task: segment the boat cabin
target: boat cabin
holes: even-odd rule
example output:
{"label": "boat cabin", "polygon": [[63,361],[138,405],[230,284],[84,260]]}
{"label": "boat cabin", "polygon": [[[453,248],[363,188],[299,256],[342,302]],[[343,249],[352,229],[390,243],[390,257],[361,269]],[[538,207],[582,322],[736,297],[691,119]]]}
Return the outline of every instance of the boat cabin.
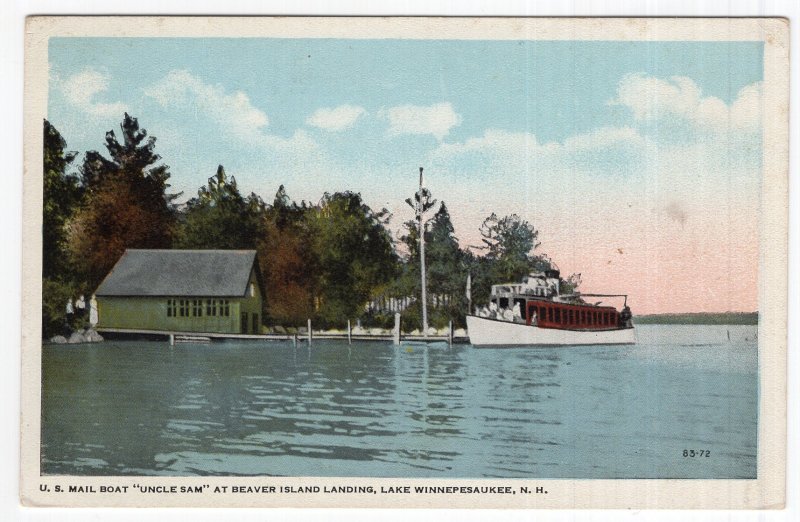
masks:
{"label": "boat cabin", "polygon": [[[579,294],[560,295],[560,275],[558,270],[550,270],[540,273],[534,273],[523,279],[523,283],[492,285],[490,310],[503,320],[522,323],[547,328],[586,330],[598,330],[623,328],[629,326],[630,313],[625,306],[622,313],[612,306],[586,303]],[[584,294],[588,296],[597,294]]]}

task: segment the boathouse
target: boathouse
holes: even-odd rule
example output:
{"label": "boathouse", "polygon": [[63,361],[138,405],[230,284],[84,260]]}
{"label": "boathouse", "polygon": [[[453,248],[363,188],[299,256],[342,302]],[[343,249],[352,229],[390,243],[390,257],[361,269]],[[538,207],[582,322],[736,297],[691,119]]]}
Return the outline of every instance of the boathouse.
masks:
{"label": "boathouse", "polygon": [[161,250],[127,249],[95,292],[98,305],[98,329],[167,332],[251,334],[261,333],[262,287],[255,250]]}

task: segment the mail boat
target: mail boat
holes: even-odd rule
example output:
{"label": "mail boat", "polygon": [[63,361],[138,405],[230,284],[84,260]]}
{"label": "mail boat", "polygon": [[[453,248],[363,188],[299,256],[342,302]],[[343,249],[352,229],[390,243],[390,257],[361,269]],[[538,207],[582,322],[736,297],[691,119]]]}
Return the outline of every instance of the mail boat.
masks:
{"label": "mail boat", "polygon": [[[490,303],[485,307],[476,309],[474,314],[467,315],[466,320],[470,343],[475,346],[521,346],[606,345],[635,344],[636,340],[631,311],[627,304],[627,294],[560,294],[560,274],[556,269],[530,274],[520,283],[492,285]],[[613,306],[603,305],[603,301],[588,303],[586,298],[624,298],[622,309],[618,310]]]}

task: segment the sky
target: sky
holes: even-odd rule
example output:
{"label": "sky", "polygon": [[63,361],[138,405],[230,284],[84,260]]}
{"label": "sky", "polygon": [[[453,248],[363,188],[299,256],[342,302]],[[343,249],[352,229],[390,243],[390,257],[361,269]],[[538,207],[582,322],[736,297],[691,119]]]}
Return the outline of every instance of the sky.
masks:
{"label": "sky", "polygon": [[582,273],[582,292],[626,293],[634,313],[753,311],[757,309],[760,189],[762,162],[762,43],[753,42],[474,41],[213,38],[50,38],[48,119],[63,135],[72,151],[101,150],[106,130],[117,130],[126,110],[157,140],[156,150],[170,167],[172,190],[189,199],[222,164],[244,193],[255,192],[270,202],[281,183],[293,199],[317,202],[325,191],[359,191],[370,206],[390,209],[395,231],[413,214],[403,201],[417,190],[419,166],[425,167],[426,185],[449,209],[461,245],[480,245],[478,229],[488,214],[517,214],[539,229],[540,251],[553,259],[564,274]]}

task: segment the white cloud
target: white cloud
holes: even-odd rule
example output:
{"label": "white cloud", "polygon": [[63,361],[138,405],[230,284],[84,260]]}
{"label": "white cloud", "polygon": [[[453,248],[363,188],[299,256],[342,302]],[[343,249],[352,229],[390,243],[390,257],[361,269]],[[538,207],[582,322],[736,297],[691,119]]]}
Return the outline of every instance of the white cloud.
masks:
{"label": "white cloud", "polygon": [[694,81],[686,77],[675,76],[667,80],[638,73],[625,76],[618,85],[616,97],[608,102],[611,105],[623,105],[632,110],[635,121],[650,121],[663,119],[669,117],[676,117],[702,128],[719,131],[731,130],[740,131],[758,131],[761,127],[762,103],[762,83],[757,82],[741,89],[732,104],[728,105],[718,98],[711,96],[704,97],[700,89]]}
{"label": "white cloud", "polygon": [[108,90],[109,77],[91,68],[87,68],[82,71],[71,76],[62,82],[57,82],[61,91],[68,102],[91,116],[103,118],[117,118],[121,120],[123,115],[127,111],[127,107],[122,103],[108,103],[95,101],[96,96]]}
{"label": "white cloud", "polygon": [[461,123],[461,116],[455,112],[449,101],[429,106],[422,106],[406,105],[393,107],[387,110],[385,114],[390,124],[389,131],[390,135],[409,134],[430,134],[434,136],[440,141],[448,134],[451,128]]}
{"label": "white cloud", "polygon": [[358,106],[346,105],[342,105],[334,108],[320,108],[306,120],[306,124],[325,130],[335,132],[344,130],[353,126],[359,117],[366,113],[365,108]]}
{"label": "white cloud", "polygon": [[145,94],[155,100],[164,107],[170,107],[191,105],[219,124],[225,132],[245,142],[253,142],[262,139],[262,130],[270,124],[266,114],[252,104],[247,94],[241,91],[229,93],[220,85],[210,85],[185,70],[174,70],[157,83],[145,89]]}
{"label": "white cloud", "polygon": [[[569,137],[562,143],[558,142],[540,143],[534,134],[525,132],[512,132],[496,129],[487,129],[481,137],[470,138],[461,143],[441,143],[433,154],[434,159],[449,161],[468,155],[473,158],[477,155],[486,158],[493,164],[503,165],[506,169],[513,165],[512,170],[548,169],[575,168],[576,157],[591,158],[601,159],[610,151],[622,149],[632,152],[642,151],[649,143],[634,129],[629,127],[603,127],[590,132]],[[598,167],[605,168],[602,162],[598,162]]]}

